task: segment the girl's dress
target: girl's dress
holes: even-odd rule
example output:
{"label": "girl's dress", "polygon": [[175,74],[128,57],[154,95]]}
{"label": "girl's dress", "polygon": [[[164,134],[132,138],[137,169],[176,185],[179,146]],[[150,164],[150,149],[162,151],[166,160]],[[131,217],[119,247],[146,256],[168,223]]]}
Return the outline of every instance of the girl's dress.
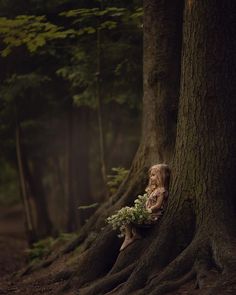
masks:
{"label": "girl's dress", "polygon": [[145,222],[145,224],[151,224],[157,222],[163,214],[164,211],[166,206],[168,195],[168,191],[163,187],[159,188],[158,188],[151,193],[148,198],[145,205],[146,209],[148,209],[157,204],[158,198],[160,198],[162,194],[164,194],[164,198],[161,207],[155,210],[154,212],[150,213],[150,215],[151,217],[149,221]]}

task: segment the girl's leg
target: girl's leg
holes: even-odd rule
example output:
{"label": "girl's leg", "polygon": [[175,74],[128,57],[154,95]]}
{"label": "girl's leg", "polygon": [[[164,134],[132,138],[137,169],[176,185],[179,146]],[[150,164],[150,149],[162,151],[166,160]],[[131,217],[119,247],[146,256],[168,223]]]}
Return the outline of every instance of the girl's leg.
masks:
{"label": "girl's leg", "polygon": [[129,224],[124,227],[125,238],[122,245],[121,246],[120,251],[124,250],[127,246],[134,242],[136,239],[140,239],[141,237],[137,232],[136,228],[130,224]]}

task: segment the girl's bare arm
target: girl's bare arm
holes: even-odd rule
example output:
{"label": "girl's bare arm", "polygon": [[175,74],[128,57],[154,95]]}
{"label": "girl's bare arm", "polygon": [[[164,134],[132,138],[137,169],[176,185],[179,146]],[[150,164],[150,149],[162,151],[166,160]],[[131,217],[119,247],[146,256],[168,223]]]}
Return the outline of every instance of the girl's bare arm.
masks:
{"label": "girl's bare arm", "polygon": [[152,212],[156,210],[161,208],[165,195],[164,197],[164,193],[160,193],[162,194],[157,198],[157,200],[156,204],[151,207],[150,208],[150,209]]}

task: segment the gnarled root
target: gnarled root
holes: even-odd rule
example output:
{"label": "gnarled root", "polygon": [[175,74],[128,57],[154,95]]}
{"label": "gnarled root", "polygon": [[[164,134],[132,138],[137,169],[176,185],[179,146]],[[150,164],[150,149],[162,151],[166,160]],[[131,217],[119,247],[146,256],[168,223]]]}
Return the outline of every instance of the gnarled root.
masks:
{"label": "gnarled root", "polygon": [[91,295],[104,294],[115,288],[122,283],[126,281],[132,272],[136,264],[132,264],[127,267],[119,272],[111,275],[105,276],[107,277],[102,278],[95,283],[88,287],[83,288],[79,290],[79,294],[84,295]]}
{"label": "gnarled root", "polygon": [[215,266],[214,275],[214,280],[207,284],[208,285],[205,289],[203,293],[205,295],[211,295],[236,294],[236,241],[234,233],[229,235],[228,236],[227,231],[223,231],[224,236],[219,235],[218,232],[213,236],[211,240],[212,254],[212,258],[214,262]]}
{"label": "gnarled root", "polygon": [[[176,280],[166,281],[158,286],[153,292],[149,293],[151,295],[159,295],[164,294],[168,292],[173,291],[177,289],[184,284],[189,281],[193,279],[195,276],[196,275],[194,269],[190,270],[190,271],[180,278]],[[142,294],[144,294],[143,292]]]}

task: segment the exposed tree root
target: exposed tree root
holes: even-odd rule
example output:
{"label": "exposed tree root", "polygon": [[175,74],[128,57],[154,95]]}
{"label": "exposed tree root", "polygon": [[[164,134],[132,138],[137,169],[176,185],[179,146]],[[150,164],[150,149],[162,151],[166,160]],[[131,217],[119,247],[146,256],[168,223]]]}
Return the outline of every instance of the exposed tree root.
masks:
{"label": "exposed tree root", "polygon": [[196,288],[202,289],[205,285],[205,281],[207,278],[208,273],[210,268],[210,263],[211,255],[210,251],[206,251],[208,250],[207,247],[203,247],[205,248],[202,248],[200,253],[198,253],[198,255],[196,259],[194,264],[194,268],[196,272]]}
{"label": "exposed tree root", "polygon": [[[177,289],[184,284],[189,281],[193,279],[195,276],[196,275],[194,270],[192,268],[192,270],[179,279],[177,280],[166,281],[163,283],[159,284],[157,288],[156,288],[151,292],[148,294],[152,295],[161,295],[171,291],[173,291]],[[142,294],[146,294],[148,293],[142,293]],[[140,293],[136,293],[138,294]],[[140,294],[141,295],[141,293]]]}
{"label": "exposed tree root", "polygon": [[205,291],[201,293],[204,295],[226,295],[230,294],[232,295],[236,294],[236,272],[233,272],[233,273],[226,275],[223,274],[219,276],[219,277],[214,284],[207,286],[205,290],[202,291]]}
{"label": "exposed tree root", "polygon": [[[174,288],[178,288],[181,284],[181,283],[185,282],[191,278],[195,274],[195,270],[193,268],[194,260],[196,256],[197,250],[197,241],[195,238],[190,245],[166,267],[164,268],[162,272],[150,277],[146,283],[146,287],[144,287],[140,294],[150,294],[154,291],[159,293],[156,294],[163,294],[168,291],[172,291]],[[125,290],[124,294],[128,294],[130,290]]]}
{"label": "exposed tree root", "polygon": [[[163,267],[159,264],[160,260],[157,259],[167,251],[166,255],[169,256],[171,249],[167,250],[166,245],[170,243],[170,238],[167,234],[172,235],[172,230],[168,230],[160,235],[158,241],[154,239],[155,246],[151,245],[150,250],[145,253],[145,257],[140,261],[133,270],[131,275],[126,278],[127,282],[117,282],[120,284],[111,284],[112,280],[117,274],[116,270],[122,273],[119,263],[119,258],[113,273],[112,269],[107,275],[106,279],[99,282],[99,286],[102,286],[102,294],[129,295],[133,293],[142,295],[147,294],[163,294],[179,287],[186,282],[190,280],[196,275],[199,287],[203,286],[205,275],[209,267],[208,257],[209,253],[208,239],[204,239],[200,233],[196,234],[195,237],[186,249],[185,249],[161,271],[159,270]],[[93,295],[96,289],[93,290],[93,285],[92,285],[90,290],[92,290],[88,295]],[[149,241],[146,238],[142,243]],[[111,285],[115,288],[112,290]],[[150,253],[155,251],[158,253]],[[150,256],[152,260],[150,262]],[[96,282],[94,288],[96,288]]]}
{"label": "exposed tree root", "polygon": [[113,289],[109,292],[104,294],[107,295],[112,295],[117,294],[118,291],[121,290],[121,287],[122,289],[125,284],[125,282],[124,282],[120,284],[115,288]]}
{"label": "exposed tree root", "polygon": [[203,294],[206,295],[215,295],[232,294],[236,294],[236,245],[235,232],[227,234],[227,230],[223,231],[219,231],[213,236],[211,240],[212,244],[212,251],[213,255],[212,258],[215,264],[218,269],[218,274],[215,279],[213,284],[209,285],[206,289]]}
{"label": "exposed tree root", "polygon": [[235,238],[236,230],[233,236],[232,235],[228,236],[226,231],[224,231],[220,236],[218,235],[212,238],[212,245],[213,257],[216,264],[222,270],[224,274],[230,273],[236,271],[236,236]]}
{"label": "exposed tree root", "polygon": [[55,275],[52,280],[53,283],[66,280],[70,279],[75,273],[75,271],[69,270],[65,271],[67,270],[64,270],[60,272]]}
{"label": "exposed tree root", "polygon": [[[93,247],[87,250],[78,257],[78,261],[76,266],[76,270],[66,285],[63,289],[67,289],[71,286],[75,286],[79,288],[91,281],[95,280],[99,277],[103,276],[109,272],[112,267],[119,252],[120,243],[117,238],[115,233],[109,227],[105,227],[100,233],[99,238],[94,241]],[[106,249],[110,249],[109,251]]]}
{"label": "exposed tree root", "polygon": [[91,295],[104,294],[115,288],[122,283],[126,281],[132,272],[136,264],[132,264],[127,267],[119,272],[111,275],[105,276],[107,277],[102,278],[96,282],[91,286],[83,288],[79,290],[79,294],[84,295]]}

